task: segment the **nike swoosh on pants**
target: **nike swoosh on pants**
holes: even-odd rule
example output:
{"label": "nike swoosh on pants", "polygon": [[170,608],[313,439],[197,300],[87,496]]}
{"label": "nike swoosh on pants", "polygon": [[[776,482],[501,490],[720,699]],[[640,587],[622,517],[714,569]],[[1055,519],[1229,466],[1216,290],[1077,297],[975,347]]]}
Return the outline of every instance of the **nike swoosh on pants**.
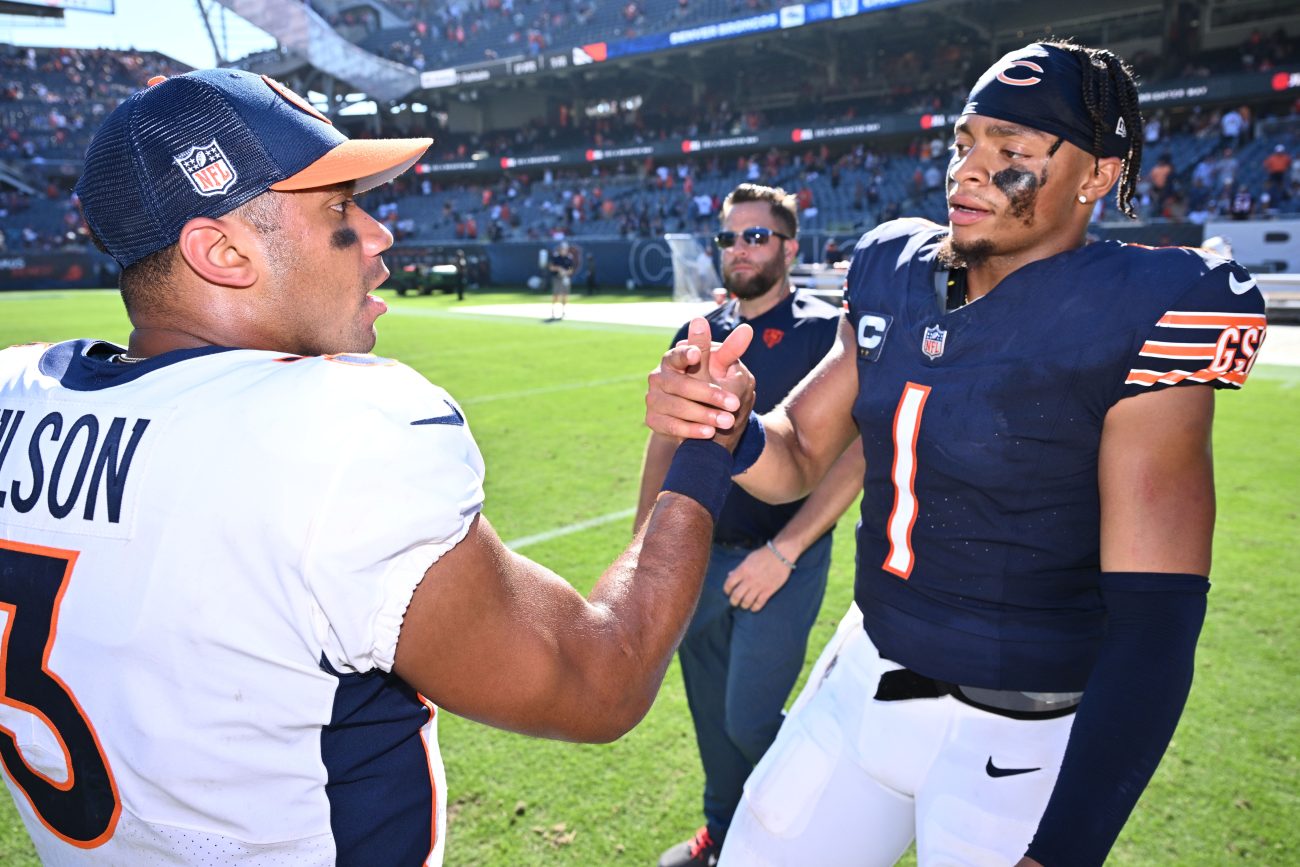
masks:
{"label": "nike swoosh on pants", "polygon": [[1000,768],[994,765],[990,756],[985,769],[988,775],[993,778],[1010,776],[1028,773],[1040,770],[1040,768]]}

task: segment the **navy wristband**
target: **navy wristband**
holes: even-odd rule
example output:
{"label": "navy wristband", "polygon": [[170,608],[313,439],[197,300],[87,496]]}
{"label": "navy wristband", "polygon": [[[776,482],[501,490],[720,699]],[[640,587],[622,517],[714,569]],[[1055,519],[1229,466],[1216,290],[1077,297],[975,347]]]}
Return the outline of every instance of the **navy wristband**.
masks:
{"label": "navy wristband", "polygon": [[686,440],[675,451],[661,490],[681,494],[695,500],[708,510],[716,524],[730,489],[733,470],[733,456],[724,446],[710,440]]}
{"label": "navy wristband", "polygon": [[743,474],[757,462],[766,445],[766,434],[761,418],[756,412],[750,411],[748,423],[737,444],[734,454],[734,464],[732,468],[732,475],[738,475]]}

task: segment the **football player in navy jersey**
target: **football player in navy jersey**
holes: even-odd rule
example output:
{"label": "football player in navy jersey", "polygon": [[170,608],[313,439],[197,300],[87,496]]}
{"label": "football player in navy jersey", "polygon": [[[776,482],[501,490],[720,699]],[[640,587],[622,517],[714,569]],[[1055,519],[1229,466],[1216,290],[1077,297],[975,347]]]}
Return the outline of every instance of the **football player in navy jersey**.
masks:
{"label": "football player in navy jersey", "polygon": [[[1117,188],[1119,209],[1129,215],[1141,157],[1141,120],[1132,72],[1112,53],[1067,43],[1036,43],[1004,56],[979,78],[957,123],[947,183],[949,226],[902,219],[871,230],[856,246],[847,285],[848,308],[837,347],[781,407],[750,422],[737,452],[738,483],[771,502],[800,496],[816,485],[840,451],[860,432],[867,464],[858,547],[855,605],[816,666],[772,747],[750,777],[722,853],[722,865],[893,864],[915,836],[920,864],[1093,865],[1102,863],[1165,750],[1187,698],[1207,596],[1215,506],[1210,445],[1215,389],[1242,386],[1265,331],[1264,303],[1252,277],[1234,261],[1204,251],[1085,241],[1095,201]],[[659,433],[700,438],[731,421],[701,382],[682,376],[697,351],[678,347],[652,375],[646,422]]]}

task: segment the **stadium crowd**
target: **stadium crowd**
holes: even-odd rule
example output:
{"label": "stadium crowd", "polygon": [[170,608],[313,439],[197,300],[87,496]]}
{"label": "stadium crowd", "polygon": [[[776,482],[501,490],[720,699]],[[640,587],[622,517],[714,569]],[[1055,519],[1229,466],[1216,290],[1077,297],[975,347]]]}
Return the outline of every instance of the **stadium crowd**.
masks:
{"label": "stadium crowd", "polygon": [[[943,219],[943,178],[948,156],[946,134],[879,141],[724,152],[668,160],[640,159],[461,175],[418,170],[386,188],[374,209],[399,240],[536,240],[591,236],[634,238],[708,230],[726,191],[745,180],[780,185],[798,194],[801,218],[809,231],[851,236],[902,213]],[[940,41],[927,55],[903,42],[881,53],[869,98],[863,72],[843,74],[835,85],[806,83],[792,106],[761,107],[707,92],[698,105],[661,101],[594,115],[561,105],[555,118],[535,120],[512,130],[475,134],[438,129],[430,161],[464,161],[474,154],[525,156],[571,148],[608,148],[757,133],[784,124],[830,123],[890,112],[952,112],[958,107],[972,59],[956,41]],[[0,215],[5,221],[0,243],[7,249],[45,249],[86,244],[71,188],[96,121],[154,75],[182,72],[186,67],[157,53],[0,46],[0,114],[7,130],[0,140]],[[1147,161],[1135,205],[1142,219],[1200,223],[1210,219],[1265,217],[1300,213],[1300,104],[1284,109],[1245,105],[1151,111],[1143,134]],[[497,18],[578,22],[601,1],[515,0],[439,3],[411,0],[391,5],[429,39],[452,25],[510,41],[489,23]],[[1139,52],[1133,64],[1148,77],[1270,70],[1297,56],[1297,41],[1280,32],[1256,31],[1236,51],[1162,57]],[[339,31],[364,44],[382,34],[375,13],[314,3]],[[689,0],[674,9],[734,16],[736,0]],[[641,14],[649,19],[650,1],[642,0]]]}
{"label": "stadium crowd", "polygon": [[183,73],[188,67],[158,53],[101,49],[41,48],[0,45],[0,122],[5,130],[0,142],[0,215],[4,228],[0,241],[8,249],[45,249],[72,244],[85,245],[80,218],[69,192],[80,171],[81,160],[94,128],[123,99],[143,86],[150,76]]}

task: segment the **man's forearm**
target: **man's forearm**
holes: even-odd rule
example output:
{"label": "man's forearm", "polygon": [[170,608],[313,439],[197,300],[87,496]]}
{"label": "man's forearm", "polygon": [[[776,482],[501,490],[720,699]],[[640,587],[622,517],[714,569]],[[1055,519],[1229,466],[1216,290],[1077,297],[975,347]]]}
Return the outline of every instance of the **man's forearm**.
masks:
{"label": "man's forearm", "polygon": [[756,498],[771,504],[787,503],[808,496],[823,478],[827,466],[818,467],[804,454],[795,428],[780,407],[762,416],[765,431],[766,443],[760,458],[734,481]]}
{"label": "man's forearm", "polygon": [[677,445],[677,440],[653,432],[647,440],[644,458],[635,519],[633,527],[634,531],[640,529],[652,510],[659,493]]}
{"label": "man's forearm", "polygon": [[865,467],[865,460],[859,440],[855,440],[836,461],[799,510],[772,540],[781,554],[789,560],[796,560],[839,519],[856,498],[862,489]]}

